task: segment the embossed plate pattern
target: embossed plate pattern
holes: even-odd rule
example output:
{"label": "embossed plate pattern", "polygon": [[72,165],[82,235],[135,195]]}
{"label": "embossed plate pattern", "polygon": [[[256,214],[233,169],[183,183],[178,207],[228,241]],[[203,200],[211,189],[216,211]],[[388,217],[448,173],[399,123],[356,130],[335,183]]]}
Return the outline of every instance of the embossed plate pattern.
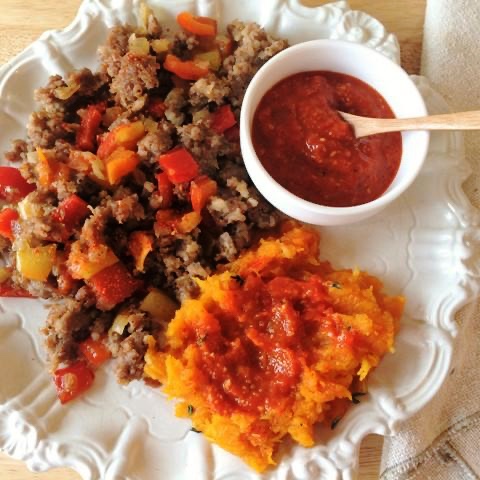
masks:
{"label": "embossed plate pattern", "polygon": [[[395,353],[387,357],[371,377],[369,395],[351,409],[335,430],[319,428],[317,445],[311,450],[284,444],[278,467],[265,474],[263,478],[283,480],[353,478],[358,460],[358,450],[361,439],[369,433],[393,434],[399,422],[426,404],[439,388],[449,368],[453,338],[457,331],[453,313],[477,294],[478,265],[473,264],[473,243],[477,236],[468,225],[478,225],[478,212],[469,205],[460,186],[470,172],[463,160],[463,144],[458,133],[433,134],[429,155],[422,173],[406,194],[387,210],[367,221],[353,226],[322,229],[322,257],[330,259],[336,267],[357,266],[383,278],[388,292],[406,294],[408,301]],[[58,466],[71,466],[85,479],[188,479],[243,480],[260,478],[238,459],[206,441],[202,435],[191,432],[189,422],[174,417],[172,404],[158,391],[135,381],[126,387],[118,386],[106,367],[99,371],[94,387],[81,399],[65,407],[60,406],[46,370],[38,329],[46,315],[41,301],[0,298],[0,447],[15,458],[23,460],[32,470],[41,471]],[[0,151],[6,150],[11,139],[23,136],[28,115],[34,108],[32,92],[54,73],[63,74],[76,67],[96,67],[96,47],[105,40],[108,27],[116,23],[134,22],[139,0],[85,0],[74,22],[63,31],[48,32],[0,70]],[[363,13],[349,10],[347,3],[342,1],[314,9],[300,5],[299,0],[162,0],[151,0],[150,4],[163,21],[172,22],[177,12],[187,9],[218,18],[223,25],[236,18],[259,23],[272,33],[289,39],[291,43],[317,38],[337,38],[363,43],[378,50],[398,62],[399,50],[395,37],[387,33],[378,21]],[[444,111],[447,106],[422,77],[416,79],[431,112]]]}

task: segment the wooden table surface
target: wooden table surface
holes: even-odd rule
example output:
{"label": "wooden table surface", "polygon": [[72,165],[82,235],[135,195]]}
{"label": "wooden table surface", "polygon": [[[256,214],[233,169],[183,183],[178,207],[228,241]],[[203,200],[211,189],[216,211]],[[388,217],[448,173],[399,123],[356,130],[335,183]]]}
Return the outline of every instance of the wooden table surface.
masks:
{"label": "wooden table surface", "polygon": [[[71,22],[80,4],[80,0],[2,0],[0,12],[0,65],[6,62],[39,36],[44,30],[62,28]],[[380,0],[349,0],[352,9],[362,10],[375,17],[384,24],[388,31],[396,34],[400,42],[402,50],[402,65],[410,73],[419,73],[424,16],[426,0],[406,0],[399,2]],[[21,462],[13,460],[0,452],[0,479],[5,480],[79,480],[81,476],[69,469],[56,469],[40,474],[31,473]],[[371,434],[362,443],[360,454],[360,464],[359,479],[364,480],[378,479],[382,442],[382,438]],[[306,5],[318,5],[328,2],[317,0],[303,0]]]}

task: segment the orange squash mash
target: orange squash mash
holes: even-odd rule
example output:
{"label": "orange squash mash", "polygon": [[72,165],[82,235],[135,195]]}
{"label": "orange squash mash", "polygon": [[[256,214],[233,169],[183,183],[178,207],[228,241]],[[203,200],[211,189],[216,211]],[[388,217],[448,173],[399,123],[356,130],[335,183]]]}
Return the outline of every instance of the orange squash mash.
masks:
{"label": "orange squash mash", "polygon": [[159,352],[153,337],[149,338],[145,369],[146,375],[163,383],[166,394],[182,399],[177,406],[177,415],[191,418],[194,428],[225,449],[241,457],[256,470],[261,471],[274,464],[274,454],[279,443],[287,434],[304,447],[314,445],[314,424],[331,421],[343,414],[352,400],[352,393],[386,353],[393,350],[394,337],[404,305],[404,298],[386,296],[378,279],[357,270],[333,270],[329,262],[318,262],[319,235],[314,230],[287,222],[280,237],[263,239],[256,249],[248,251],[221,272],[199,282],[201,293],[198,298],[186,301],[177,312],[166,332],[166,348]]}

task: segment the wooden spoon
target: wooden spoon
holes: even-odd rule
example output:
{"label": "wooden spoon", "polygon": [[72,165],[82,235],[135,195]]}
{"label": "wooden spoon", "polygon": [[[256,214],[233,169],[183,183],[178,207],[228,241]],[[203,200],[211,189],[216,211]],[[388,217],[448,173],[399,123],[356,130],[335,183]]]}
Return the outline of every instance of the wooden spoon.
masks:
{"label": "wooden spoon", "polygon": [[435,115],[413,118],[405,118],[381,119],[358,116],[338,111],[338,113],[353,127],[356,138],[381,133],[411,130],[471,130],[480,129],[480,111],[473,111]]}

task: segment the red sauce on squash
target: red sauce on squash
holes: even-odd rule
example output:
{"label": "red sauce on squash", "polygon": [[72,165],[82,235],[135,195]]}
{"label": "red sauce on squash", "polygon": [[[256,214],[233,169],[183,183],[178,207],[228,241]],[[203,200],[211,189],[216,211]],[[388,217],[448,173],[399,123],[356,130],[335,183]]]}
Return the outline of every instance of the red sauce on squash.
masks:
{"label": "red sauce on squash", "polygon": [[253,144],[258,157],[270,175],[287,190],[304,199],[317,204],[339,207],[353,206],[369,202],[379,197],[386,191],[398,171],[402,149],[400,133],[382,134],[356,139],[350,126],[338,115],[337,110],[359,115],[380,118],[394,118],[393,112],[380,94],[361,80],[345,74],[324,71],[314,72],[303,72],[289,77],[276,84],[265,94],[255,113],[253,123]]}
{"label": "red sauce on squash", "polygon": [[204,388],[208,390],[209,401],[216,411],[227,415],[231,413],[232,408],[250,412],[290,405],[294,400],[293,393],[299,381],[303,366],[315,363],[315,355],[312,344],[320,333],[333,344],[347,348],[355,348],[351,341],[349,345],[337,327],[338,320],[334,313],[321,277],[313,274],[307,279],[299,280],[284,276],[279,276],[267,281],[254,274],[245,277],[243,286],[230,292],[227,301],[228,310],[216,312],[215,316],[221,326],[216,335],[211,332],[198,342],[203,373],[210,378]]}

